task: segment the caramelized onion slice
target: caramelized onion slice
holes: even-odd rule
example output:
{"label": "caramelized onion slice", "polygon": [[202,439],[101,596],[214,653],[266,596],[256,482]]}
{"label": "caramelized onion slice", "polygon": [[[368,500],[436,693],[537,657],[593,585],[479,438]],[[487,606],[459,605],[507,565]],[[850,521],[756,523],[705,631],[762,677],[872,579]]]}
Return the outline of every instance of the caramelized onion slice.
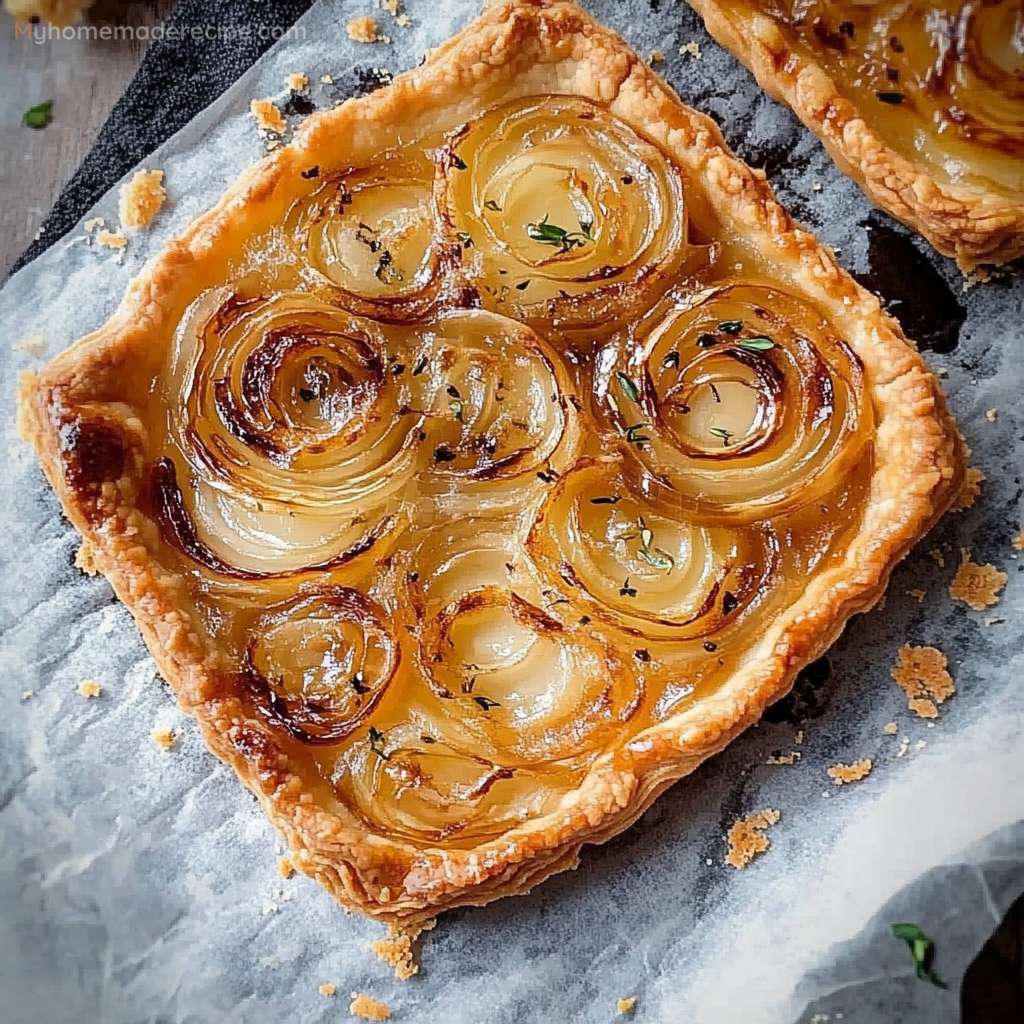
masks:
{"label": "caramelized onion slice", "polygon": [[706,289],[670,312],[653,331],[631,362],[617,369],[607,366],[600,384],[621,434],[627,472],[641,491],[690,515],[716,522],[756,520],[783,513],[810,502],[841,479],[862,455],[871,427],[871,404],[865,400],[864,372],[854,353],[837,337],[826,319],[802,301],[776,288],[737,283]]}
{"label": "caramelized onion slice", "polygon": [[305,594],[269,608],[252,631],[243,667],[243,676],[259,712],[295,737],[307,744],[328,744],[342,741],[370,714],[390,684],[399,662],[400,649],[381,611],[356,590],[333,586]]}
{"label": "caramelized onion slice", "polygon": [[527,540],[528,551],[549,580],[558,580],[562,591],[597,622],[608,622],[635,636],[682,641],[709,636],[746,616],[769,586],[777,555],[777,542],[768,523],[742,529],[720,525],[700,525],[682,519],[631,492],[618,459],[585,457],[558,483],[538,513]]}
{"label": "caramelized onion slice", "polygon": [[[192,529],[196,543],[186,552],[216,572],[232,566],[239,575],[269,575],[329,564],[369,545],[384,519],[384,505],[407,485],[422,415],[401,415],[409,391],[390,369],[382,336],[373,325],[301,292],[268,297],[241,298],[216,290],[199,298],[182,321],[176,336],[165,381],[167,405],[178,412],[169,418],[169,440],[184,462],[177,473],[180,501],[174,515]],[[182,529],[165,530],[169,540],[181,546]],[[175,497],[175,488],[163,487],[165,503]]]}
{"label": "caramelized onion slice", "polygon": [[642,314],[694,253],[687,253],[682,176],[659,150],[601,107],[576,97],[549,97],[518,101],[494,109],[452,135],[441,157],[439,208],[446,214],[455,238],[463,244],[463,267],[487,306],[524,319],[557,320],[562,328],[609,324]]}

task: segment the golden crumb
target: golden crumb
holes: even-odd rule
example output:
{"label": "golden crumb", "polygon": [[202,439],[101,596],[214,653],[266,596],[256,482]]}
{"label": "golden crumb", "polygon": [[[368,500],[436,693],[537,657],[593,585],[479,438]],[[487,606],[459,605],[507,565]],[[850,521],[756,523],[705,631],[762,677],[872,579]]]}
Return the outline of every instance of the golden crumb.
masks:
{"label": "golden crumb", "polygon": [[998,592],[1006,585],[1008,575],[989,564],[979,565],[971,561],[969,549],[964,548],[961,553],[962,560],[955,577],[949,588],[949,594],[954,600],[961,601],[976,611],[980,611],[999,602]]}
{"label": "golden crumb", "polygon": [[898,724],[894,721],[886,724],[883,728],[883,732],[887,735],[893,735],[897,734],[898,730]]}
{"label": "golden crumb", "polygon": [[407,926],[388,924],[388,938],[370,941],[369,947],[379,959],[390,966],[399,980],[408,980],[418,972],[419,967],[415,960],[413,944],[423,931],[431,930],[436,924],[436,920],[430,920],[422,924]]}
{"label": "golden crumb", "polygon": [[399,0],[380,0],[380,7],[393,16],[397,15],[399,4]]}
{"label": "golden crumb", "polygon": [[934,560],[937,566],[941,568],[945,566],[945,561],[942,551],[936,548],[928,552],[929,556]]}
{"label": "golden crumb", "polygon": [[972,467],[968,469],[960,491],[952,506],[951,511],[958,512],[972,507],[980,493],[981,484],[985,479],[984,473],[979,469]]}
{"label": "golden crumb", "polygon": [[347,34],[353,41],[367,44],[376,42],[379,38],[377,25],[373,17],[367,15],[354,18],[349,21],[346,27]]}
{"label": "golden crumb", "polygon": [[256,121],[258,129],[265,132],[271,132],[277,134],[283,134],[287,129],[287,123],[277,106],[269,99],[253,99],[250,104],[250,111]]}
{"label": "golden crumb", "polygon": [[95,217],[86,220],[83,225],[85,232],[90,233],[96,229],[101,228],[105,226],[105,219],[102,217]]}
{"label": "golden crumb", "polygon": [[817,180],[812,183],[812,190],[817,193],[821,192],[823,188],[823,184]]}
{"label": "golden crumb", "polygon": [[948,369],[944,367],[940,367],[934,371],[936,376],[940,378],[948,376]]}
{"label": "golden crumb", "polygon": [[405,13],[402,13],[397,16],[396,20],[398,25],[403,28],[408,28],[411,24],[411,19],[409,15]]}
{"label": "golden crumb", "polygon": [[99,231],[95,237],[98,244],[113,249],[122,250],[128,245],[128,239],[125,235],[104,229]]}
{"label": "golden crumb", "polygon": [[923,740],[918,740],[915,744],[915,750],[918,751],[923,750],[927,746],[927,742]]}
{"label": "golden crumb", "polygon": [[164,172],[160,170],[138,170],[130,180],[121,186],[119,194],[119,218],[122,225],[129,228],[140,229],[148,226],[161,208],[166,198],[166,191],[163,185]]}
{"label": "golden crumb", "polygon": [[284,80],[285,86],[295,92],[301,92],[308,89],[310,83],[307,74],[300,72],[295,72],[286,76]]}
{"label": "golden crumb", "polygon": [[349,1009],[351,1014],[368,1020],[377,1021],[387,1020],[391,1013],[390,1008],[384,1003],[364,994],[353,992]]}
{"label": "golden crumb", "polygon": [[318,991],[321,995],[328,996],[334,996],[336,992],[336,986],[331,983],[323,983],[319,985]]}
{"label": "golden crumb", "polygon": [[283,856],[278,858],[278,869],[281,877],[287,879],[291,878],[295,872],[294,866],[288,858]]}
{"label": "golden crumb", "polygon": [[985,414],[988,421],[991,422],[995,422],[997,418],[997,411],[996,407],[991,409],[987,410]]}
{"label": "golden crumb", "polygon": [[699,60],[702,56],[699,43],[695,41],[691,41],[682,45],[680,48],[679,53],[684,56],[688,54]]}
{"label": "golden crumb", "polygon": [[271,139],[266,142],[265,148],[267,152],[272,151],[280,147],[281,143],[280,139]]}
{"label": "golden crumb", "polygon": [[905,736],[901,738],[900,746],[895,756],[896,759],[903,758],[906,754],[909,748],[910,742],[909,737]]}
{"label": "golden crumb", "polygon": [[323,84],[333,84],[334,81],[332,76],[326,73],[320,76],[320,82]]}
{"label": "golden crumb", "polygon": [[33,334],[22,338],[12,344],[12,348],[16,351],[24,352],[35,358],[41,356],[45,344],[45,340],[43,334]]}
{"label": "golden crumb", "polygon": [[151,735],[151,740],[166,751],[171,750],[176,741],[176,736],[173,729],[157,727],[152,730]]}
{"label": "golden crumb", "polygon": [[853,783],[862,780],[870,774],[873,764],[871,759],[862,759],[849,765],[839,764],[827,769],[827,773],[837,786]]}
{"label": "golden crumb", "polygon": [[947,657],[935,647],[903,645],[899,650],[897,666],[891,671],[891,676],[904,691],[908,699],[908,708],[921,718],[935,718],[939,714],[936,704],[940,704],[956,692],[954,683],[947,669]]}
{"label": "golden crumb", "polygon": [[664,56],[662,50],[653,50],[650,59],[651,63],[660,62],[664,61]]}
{"label": "golden crumb", "polygon": [[1012,546],[1017,550],[1024,551],[1024,528],[1023,526],[1020,532],[1012,541]]}
{"label": "golden crumb", "polygon": [[922,589],[911,589],[906,592],[908,596],[916,598],[919,602],[923,602],[926,595],[926,591]]}
{"label": "golden crumb", "polygon": [[96,576],[98,569],[94,560],[92,547],[84,540],[82,544],[78,549],[75,556],[74,565],[89,576]]}
{"label": "golden crumb", "polygon": [[27,701],[31,699],[34,695],[34,691],[30,689],[22,690],[21,699],[23,701]]}
{"label": "golden crumb", "polygon": [[787,754],[772,755],[764,762],[768,765],[793,765],[800,760],[801,754],[795,751],[792,751]]}
{"label": "golden crumb", "polygon": [[101,693],[101,686],[93,679],[85,679],[80,682],[77,688],[80,695],[86,698],[98,698]]}
{"label": "golden crumb", "polygon": [[768,850],[770,846],[770,841],[763,831],[777,823],[781,816],[778,810],[766,809],[751,814],[733,824],[727,835],[729,850],[725,858],[725,863],[738,869],[744,868],[758,855]]}
{"label": "golden crumb", "polygon": [[618,999],[616,1004],[617,1012],[621,1015],[630,1013],[633,1009],[637,1001],[636,997],[626,997]]}

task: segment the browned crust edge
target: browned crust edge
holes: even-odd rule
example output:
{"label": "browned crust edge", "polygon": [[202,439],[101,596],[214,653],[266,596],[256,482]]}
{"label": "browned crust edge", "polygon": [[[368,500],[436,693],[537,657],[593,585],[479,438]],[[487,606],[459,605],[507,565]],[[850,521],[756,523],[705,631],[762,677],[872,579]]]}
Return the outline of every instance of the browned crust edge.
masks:
{"label": "browned crust edge", "polygon": [[923,236],[943,255],[954,258],[966,274],[983,265],[999,265],[1024,256],[1024,203],[977,188],[938,182],[924,165],[910,161],[885,143],[855,104],[842,96],[835,82],[820,64],[792,50],[776,23],[746,0],[687,0],[700,15],[713,38],[737,57],[754,75],[760,86],[774,98],[789,106],[822,143],[838,167],[859,185],[872,202]]}
{"label": "browned crust edge", "polygon": [[[962,445],[936,381],[877,300],[840,269],[830,251],[792,223],[763,178],[732,156],[713,121],[690,109],[617,37],[568,0],[511,0],[491,8],[470,27],[438,48],[424,65],[397,78],[391,87],[311,117],[291,143],[249,168],[215,206],[147,265],[108,324],[56,358],[38,377],[27,376],[20,393],[21,424],[69,518],[85,536],[97,564],[134,615],[150,649],[185,709],[197,717],[210,750],[235,769],[296,852],[295,865],[316,878],[344,905],[381,919],[411,923],[434,917],[439,910],[524,892],[554,873],[575,866],[582,844],[604,841],[630,825],[666,787],[722,748],[789,690],[797,670],[830,647],[851,615],[871,607],[881,596],[894,566],[949,505],[964,476]],[[863,524],[842,565],[814,579],[801,599],[770,624],[747,664],[710,699],[641,733],[622,748],[604,756],[558,810],[470,850],[431,848],[369,833],[352,815],[317,807],[268,724],[249,715],[216,666],[216,656],[181,610],[176,595],[183,582],[159,568],[146,547],[159,544],[154,525],[133,507],[130,479],[107,485],[98,501],[85,503],[65,479],[52,405],[63,395],[88,397],[91,378],[133,346],[144,344],[183,275],[215,245],[244,204],[258,204],[285,179],[308,167],[327,138],[366,128],[375,118],[396,118],[425,91],[504,89],[545,63],[562,88],[603,103],[661,145],[683,167],[691,192],[703,196],[727,232],[747,237],[787,283],[823,308],[863,362],[877,420],[876,465]]]}

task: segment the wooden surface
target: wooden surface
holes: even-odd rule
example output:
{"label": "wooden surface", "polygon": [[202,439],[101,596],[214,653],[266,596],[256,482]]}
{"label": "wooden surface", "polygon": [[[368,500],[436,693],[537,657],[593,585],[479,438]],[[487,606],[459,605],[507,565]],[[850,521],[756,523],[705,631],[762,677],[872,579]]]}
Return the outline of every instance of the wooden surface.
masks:
{"label": "wooden surface", "polygon": [[[47,210],[88,149],[100,126],[131,78],[144,52],[145,43],[132,40],[105,41],[54,40],[39,44],[14,36],[14,22],[0,11],[0,198],[0,281],[36,233]],[[961,994],[962,1024],[1024,1024],[1024,900],[1023,896],[967,973]],[[97,24],[155,25],[174,6],[174,0],[157,0],[148,4],[100,0],[89,16]],[[41,131],[21,127],[21,117],[28,108],[46,100],[54,100],[53,123]]]}

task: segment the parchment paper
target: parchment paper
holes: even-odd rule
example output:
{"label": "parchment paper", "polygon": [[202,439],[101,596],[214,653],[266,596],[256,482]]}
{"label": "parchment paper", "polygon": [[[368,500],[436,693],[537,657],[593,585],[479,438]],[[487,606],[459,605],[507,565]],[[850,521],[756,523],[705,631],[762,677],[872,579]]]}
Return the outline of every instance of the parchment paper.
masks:
{"label": "parchment paper", "polygon": [[[0,718],[0,1013],[9,1024],[253,1024],[347,1020],[347,994],[360,989],[390,1003],[395,1021],[501,1024],[610,1022],[619,996],[638,996],[634,1021],[703,1024],[843,1020],[852,1024],[957,1021],[961,973],[1024,885],[1023,579],[1011,539],[1020,527],[1024,287],[1019,271],[964,292],[957,269],[871,208],[791,115],[761,95],[748,73],[710,41],[689,8],[672,0],[591,0],[591,7],[645,55],[662,50],[661,70],[686,101],[715,115],[741,156],[766,168],[784,203],[840,252],[846,266],[899,302],[892,309],[931,350],[985,483],[975,508],[948,516],[895,572],[885,610],[861,617],[771,717],[661,798],[636,826],[526,897],[447,914],[426,940],[419,977],[399,983],[365,946],[381,928],[340,910],[313,881],[278,877],[272,829],[230,771],[214,760],[159,679],[129,615],[101,577],[88,578],[71,565],[78,543],[27,447],[16,439],[12,396],[18,371],[35,363],[9,343],[41,332],[47,358],[105,320],[146,258],[210,204],[262,147],[247,111],[252,96],[286,97],[284,75],[305,70],[320,107],[367,84],[374,66],[400,71],[477,13],[476,0],[407,0],[408,30],[365,2],[322,2],[299,22],[306,37],[285,40],[145,164],[165,169],[170,202],[149,233],[133,236],[122,265],[75,230],[0,291],[3,430],[0,634],[4,712]],[[910,715],[889,671],[901,643],[936,644],[948,654],[958,690],[932,726]],[[1002,602],[986,616],[952,603],[946,593],[962,547],[1010,572]],[[725,831],[736,817],[769,806],[782,811],[769,852],[741,873],[723,865]],[[935,939],[947,992],[916,980],[906,946],[888,934],[896,920],[914,921]],[[349,17],[374,12],[394,44],[359,47],[345,36]],[[871,777],[853,786],[834,787],[825,768],[864,757],[876,761]],[[166,754],[149,737],[157,723],[180,731],[177,747]],[[773,750],[803,755],[793,767],[765,765]],[[86,677],[101,683],[102,696],[87,701],[75,688]],[[116,223],[116,193],[110,193],[94,211]],[[338,986],[333,999],[317,993],[323,981]],[[890,719],[900,723],[897,737],[882,733]],[[702,55],[678,53],[691,40]]]}

